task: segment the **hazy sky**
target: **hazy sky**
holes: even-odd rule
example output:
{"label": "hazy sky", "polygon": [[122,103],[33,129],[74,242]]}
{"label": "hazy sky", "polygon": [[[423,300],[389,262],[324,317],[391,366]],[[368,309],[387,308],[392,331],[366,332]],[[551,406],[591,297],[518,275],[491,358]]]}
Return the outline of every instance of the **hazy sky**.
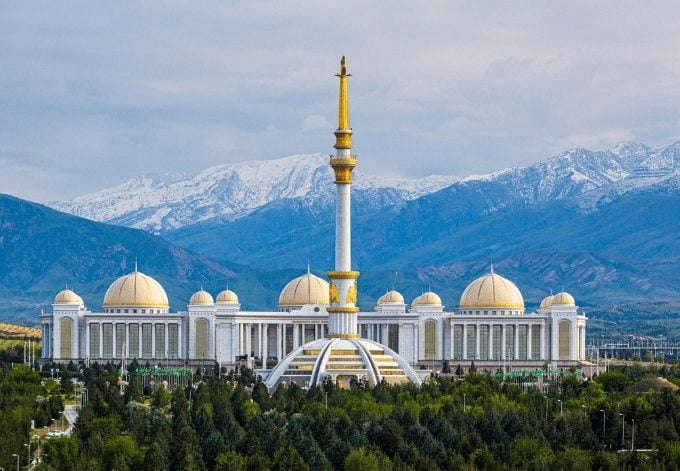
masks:
{"label": "hazy sky", "polygon": [[510,166],[524,165],[577,146],[600,150],[630,140],[665,146],[680,137],[680,2],[478,1],[213,1],[36,2],[26,0],[0,2],[0,192],[38,201],[67,198],[116,184],[133,176],[164,171],[197,171],[212,165],[252,159],[269,159],[297,153],[331,152],[336,124],[337,70],[340,55],[347,54],[350,73],[351,123],[362,172],[377,174],[413,176],[482,173]]}

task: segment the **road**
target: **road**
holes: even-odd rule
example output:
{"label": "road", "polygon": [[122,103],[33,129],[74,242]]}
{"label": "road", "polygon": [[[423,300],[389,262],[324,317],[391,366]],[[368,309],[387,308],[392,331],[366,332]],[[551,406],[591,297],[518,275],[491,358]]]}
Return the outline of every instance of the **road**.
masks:
{"label": "road", "polygon": [[66,405],[63,414],[67,420],[69,424],[66,430],[67,435],[71,435],[72,431],[73,431],[73,427],[77,419],[79,411],[78,406],[74,405]]}

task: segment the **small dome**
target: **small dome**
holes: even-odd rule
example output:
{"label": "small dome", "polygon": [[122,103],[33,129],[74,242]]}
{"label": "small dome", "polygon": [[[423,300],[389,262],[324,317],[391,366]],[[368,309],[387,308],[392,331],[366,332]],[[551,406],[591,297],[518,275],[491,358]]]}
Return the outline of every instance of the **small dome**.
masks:
{"label": "small dome", "polygon": [[575,300],[573,296],[566,292],[560,292],[553,296],[552,305],[560,305],[575,306]]}
{"label": "small dome", "polygon": [[310,273],[307,273],[289,282],[283,289],[280,294],[278,302],[278,307],[293,306],[300,306],[309,304],[330,305],[329,296],[329,283],[326,281]]}
{"label": "small dome", "polygon": [[390,303],[404,304],[404,298],[398,291],[392,290],[387,292],[377,300],[377,304]]}
{"label": "small dome", "polygon": [[189,302],[190,305],[207,305],[214,304],[213,298],[211,294],[203,290],[200,290],[192,295]]}
{"label": "small dome", "polygon": [[54,304],[69,303],[76,303],[83,307],[84,304],[83,299],[73,291],[68,289],[64,289],[57,294],[54,300]]}
{"label": "small dome", "polygon": [[228,289],[219,293],[216,300],[218,304],[238,304],[239,300],[235,292]]}
{"label": "small dome", "polygon": [[460,308],[497,308],[524,309],[524,301],[521,293],[514,283],[503,277],[497,274],[491,273],[476,279],[468,285],[461,296],[460,303]]}
{"label": "small dome", "polygon": [[419,305],[430,305],[441,306],[442,304],[441,298],[434,292],[428,291],[417,297],[412,301],[412,307],[415,307]]}
{"label": "small dome", "polygon": [[119,278],[112,283],[105,294],[103,307],[145,307],[161,308],[166,310],[169,306],[167,295],[163,287],[155,279],[140,272],[136,271]]}
{"label": "small dome", "polygon": [[540,305],[540,309],[546,309],[550,307],[552,303],[552,301],[554,297],[553,295],[548,295],[550,296],[546,296],[541,302]]}

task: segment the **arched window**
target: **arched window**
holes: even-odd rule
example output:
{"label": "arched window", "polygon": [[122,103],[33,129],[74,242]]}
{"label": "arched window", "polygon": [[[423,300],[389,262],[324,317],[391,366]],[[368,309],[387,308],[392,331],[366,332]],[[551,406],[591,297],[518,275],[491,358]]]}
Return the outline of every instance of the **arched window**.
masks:
{"label": "arched window", "polygon": [[424,330],[424,351],[425,359],[434,359],[436,356],[436,322],[433,320],[425,321]]}
{"label": "arched window", "polygon": [[570,322],[565,320],[559,322],[559,349],[558,356],[559,360],[569,360],[570,350]]}
{"label": "arched window", "polygon": [[197,319],[195,322],[195,359],[204,359],[208,357],[208,321],[204,319]]}
{"label": "arched window", "polygon": [[72,358],[72,329],[73,321],[69,318],[61,318],[60,321],[60,357],[63,359],[67,359]]}

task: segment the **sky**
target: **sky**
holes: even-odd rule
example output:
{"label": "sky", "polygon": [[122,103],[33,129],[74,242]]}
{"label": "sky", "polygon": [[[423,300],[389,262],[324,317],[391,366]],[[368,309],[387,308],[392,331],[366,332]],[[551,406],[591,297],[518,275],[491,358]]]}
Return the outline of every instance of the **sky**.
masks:
{"label": "sky", "polygon": [[363,172],[376,175],[419,177],[437,173],[463,176],[530,164],[574,147],[606,150],[621,142],[635,141],[657,146],[680,140],[680,2],[672,1],[374,1],[119,1],[0,1],[0,192],[39,202],[66,199],[118,184],[135,176],[163,172],[197,172],[210,166],[254,159],[271,159],[299,153],[331,153],[337,121],[337,71],[340,57],[346,54],[350,73],[350,109],[354,146]]}

